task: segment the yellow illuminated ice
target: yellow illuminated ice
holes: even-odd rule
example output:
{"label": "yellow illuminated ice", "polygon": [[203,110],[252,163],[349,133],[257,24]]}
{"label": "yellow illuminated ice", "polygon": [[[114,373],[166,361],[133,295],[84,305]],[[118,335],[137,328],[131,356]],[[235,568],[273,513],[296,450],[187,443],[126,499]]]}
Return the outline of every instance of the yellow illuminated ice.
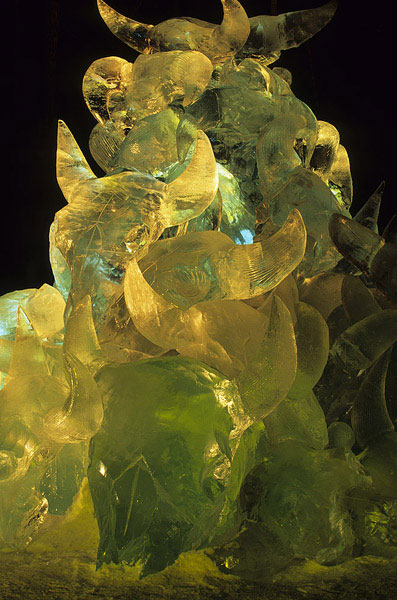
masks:
{"label": "yellow illuminated ice", "polygon": [[180,354],[194,358],[218,369],[227,376],[232,377],[242,370],[257,351],[268,321],[268,317],[244,303],[236,300],[217,300],[201,302],[184,310],[170,303],[155,291],[145,280],[137,262],[133,258],[127,266],[124,288],[126,304],[136,327],[142,335],[154,343],[166,349],[176,349]]}
{"label": "yellow illuminated ice", "polygon": [[[290,313],[281,299],[275,296],[270,305],[270,312],[269,325],[258,352],[253,356],[237,379],[238,387],[245,410],[256,420],[262,419],[271,413],[287,395],[296,376],[297,360],[297,351],[294,331]],[[282,362],[278,358],[282,352],[283,358]]]}
{"label": "yellow illuminated ice", "polygon": [[[301,45],[330,21],[337,7],[336,0],[313,9],[249,18],[237,0],[221,0],[225,16],[220,26],[184,16],[152,26],[133,21],[99,0],[99,12],[112,32],[140,54],[134,62],[115,56],[101,58],[86,66],[82,94],[94,120],[88,148],[104,174],[97,176],[63,121],[58,126],[57,179],[67,204],[57,212],[50,230],[50,258],[55,284],[15,291],[0,297],[0,549],[6,564],[18,565],[18,577],[41,573],[44,560],[58,584],[63,573],[86,572],[92,582],[120,595],[160,595],[166,580],[170,597],[180,598],[193,583],[218,585],[215,595],[235,595],[239,578],[264,581],[287,567],[290,582],[304,572],[320,571],[325,594],[331,566],[354,558],[354,569],[366,555],[396,557],[397,446],[395,386],[397,382],[397,218],[378,233],[383,182],[355,216],[349,215],[353,191],[349,158],[335,126],[318,118],[291,90],[292,74],[287,68],[269,66],[285,50]],[[20,551],[46,519],[46,526],[35,547],[10,555],[10,545]],[[118,563],[94,575],[95,552],[98,570],[104,563]],[[149,576],[149,583],[133,583],[133,578]],[[12,589],[4,576],[0,589]],[[75,577],[70,594],[78,597]]]}
{"label": "yellow illuminated ice", "polygon": [[281,229],[268,239],[259,239],[253,244],[236,245],[227,235],[215,231],[189,233],[181,237],[167,239],[158,242],[150,248],[148,255],[140,263],[140,267],[146,279],[158,293],[176,306],[186,309],[199,302],[218,299],[247,299],[258,295],[275,287],[300,264],[305,251],[306,237],[305,228],[299,211],[293,210]]}
{"label": "yellow illuminated ice", "polygon": [[282,50],[296,47],[308,40],[325,26],[333,18],[338,4],[338,0],[331,0],[326,4],[317,8],[285,13],[276,16],[262,15],[250,18],[250,34],[241,54],[257,57],[268,64],[278,59]]}
{"label": "yellow illuminated ice", "polygon": [[217,191],[218,177],[216,164],[209,140],[203,132],[198,132],[196,146],[190,161],[182,175],[170,183],[165,184],[148,175],[133,171],[126,171],[102,178],[95,176],[66,125],[62,121],[59,126],[57,162],[57,176],[59,184],[69,204],[58,212],[55,218],[52,235],[53,243],[62,256],[72,274],[72,295],[76,303],[88,294],[92,297],[96,316],[103,313],[110,298],[116,294],[126,263],[132,256],[145,254],[149,243],[158,239],[165,228],[181,224],[201,213],[212,201]]}
{"label": "yellow illuminated ice", "polygon": [[126,93],[127,88],[131,85],[132,81],[134,65],[124,59],[117,57],[107,57],[96,60],[89,68],[85,74],[83,80],[83,94],[88,107],[91,112],[98,122],[103,125],[110,120],[117,124],[120,129],[126,125],[127,112]]}
{"label": "yellow illuminated ice", "polygon": [[154,26],[140,23],[124,16],[114,10],[102,0],[97,0],[100,14],[111,31],[124,42],[135,50],[145,53],[178,50],[198,50],[210,58],[214,64],[223,63],[229,56],[233,56],[245,43],[249,34],[250,26],[245,10],[237,0],[221,0],[224,12],[224,16],[221,25],[215,25],[191,18],[177,18],[169,20]]}

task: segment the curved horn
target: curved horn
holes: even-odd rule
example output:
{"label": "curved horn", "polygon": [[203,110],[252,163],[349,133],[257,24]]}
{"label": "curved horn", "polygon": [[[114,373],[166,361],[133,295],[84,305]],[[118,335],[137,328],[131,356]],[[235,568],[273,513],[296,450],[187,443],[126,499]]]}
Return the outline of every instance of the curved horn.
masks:
{"label": "curved horn", "polygon": [[[235,376],[257,351],[268,321],[268,317],[243,302],[226,300],[203,302],[186,310],[180,309],[169,303],[147,283],[135,259],[127,265],[124,287],[124,291],[127,308],[137,329],[149,340],[166,349],[175,348],[179,353],[196,359],[215,367],[230,378]],[[234,328],[233,335],[229,334]]]}
{"label": "curved horn", "polygon": [[70,394],[62,409],[52,409],[44,418],[44,426],[47,436],[57,443],[77,443],[83,440],[90,439],[100,428],[103,417],[103,407],[100,393],[96,383],[89,371],[78,359],[66,351],[64,357],[64,366],[68,376],[70,388]]}
{"label": "curved horn", "polygon": [[293,209],[289,214],[283,226],[271,237],[252,244],[242,245],[237,245],[227,252],[224,259],[218,261],[217,268],[221,289],[226,284],[228,288],[226,297],[230,299],[246,299],[255,296],[272,289],[284,280],[300,263],[305,253],[306,245],[306,229],[301,214],[297,209]]}
{"label": "curved horn", "polygon": [[197,134],[197,140],[194,152],[187,167],[179,177],[167,185],[169,203],[164,209],[163,219],[166,227],[170,227],[181,224],[201,214],[211,203],[214,199],[218,188],[218,172],[215,158],[210,141],[204,132],[200,130]]}
{"label": "curved horn", "polygon": [[396,243],[397,241],[397,214],[394,214],[393,216],[388,223],[383,231],[382,235],[386,242],[389,243]]}
{"label": "curved horn", "polygon": [[[141,334],[154,343],[162,347],[169,349],[175,347],[178,343],[178,331],[187,329],[182,326],[189,323],[190,319],[189,311],[184,311],[171,304],[156,292],[146,281],[136,260],[132,259],[128,264],[126,271],[124,285],[124,290],[126,305],[134,323]],[[188,336],[190,332],[189,327],[187,328]]]}
{"label": "curved horn", "polygon": [[329,330],[326,321],[319,312],[313,307],[303,302],[298,302],[295,306],[295,310],[297,318],[297,322],[295,326],[295,330],[297,349],[297,370],[294,382],[288,393],[289,398],[303,399],[308,397],[313,389],[320,379],[322,375],[328,360],[329,350]]}
{"label": "curved horn", "polygon": [[213,37],[217,37],[216,49],[220,51],[220,56],[223,60],[227,54],[234,54],[243,47],[250,33],[250,23],[246,12],[240,3],[236,0],[222,0],[224,14],[222,23],[214,29]]}
{"label": "curved horn", "polygon": [[346,371],[351,372],[367,369],[385,352],[397,341],[397,310],[389,309],[385,309],[374,313],[362,320],[347,328],[336,340],[331,349],[331,355],[338,358]]}
{"label": "curved horn", "polygon": [[378,233],[378,220],[382,198],[383,193],[385,186],[385,181],[382,181],[381,183],[375,191],[370,197],[360,210],[353,218],[354,221],[360,224],[377,233]]}
{"label": "curved horn", "polygon": [[[287,307],[279,297],[274,296],[270,309],[270,315],[269,326],[261,344],[259,351],[249,362],[246,367],[237,378],[237,384],[245,411],[256,420],[263,419],[273,411],[287,395],[295,379],[297,366],[297,349],[294,330],[291,315]],[[276,358],[283,352],[283,362]]]}
{"label": "curved horn", "polygon": [[379,235],[373,231],[349,218],[337,213],[333,214],[329,222],[329,230],[330,236],[338,251],[353,264],[363,271],[368,272],[373,258],[384,244],[384,239]]}
{"label": "curved horn", "polygon": [[[300,213],[294,208],[278,232],[269,239],[264,239],[261,243],[261,237],[253,244],[237,245],[226,235],[218,231],[189,232],[181,237],[175,237],[158,242],[151,247],[147,256],[139,262],[146,279],[160,295],[179,307],[184,309],[205,301],[248,299],[259,295],[279,285],[297,266],[303,258],[305,252],[306,230]],[[189,250],[194,247],[193,259],[189,255]],[[203,264],[210,268],[211,276],[206,271]]]}
{"label": "curved horn", "polygon": [[331,167],[331,169],[328,175],[328,180],[337,185],[341,190],[342,201],[344,204],[345,208],[349,208],[352,202],[353,196],[353,183],[351,174],[349,156],[344,146],[340,144],[336,152],[335,158]]}
{"label": "curved horn", "polygon": [[82,182],[96,178],[71,132],[65,123],[61,119],[58,123],[58,141],[56,163],[56,174],[58,183],[67,202],[72,202],[74,189]]}
{"label": "curved horn", "polygon": [[249,19],[250,23],[250,33],[247,41],[241,53],[244,56],[249,56],[257,54],[267,56],[269,62],[273,62],[280,56],[280,51],[299,46],[313,36],[329,23],[335,14],[338,4],[338,0],[333,0],[318,8],[286,13],[276,16],[261,15]]}
{"label": "curved horn", "polygon": [[[208,23],[203,24],[195,20],[185,19],[189,25],[187,40],[183,41],[185,33],[178,30],[178,24],[176,24],[174,35],[167,24],[162,29],[162,24],[156,26],[143,24],[125,17],[110,7],[102,0],[98,0],[98,8],[103,19],[111,31],[122,41],[138,52],[147,52],[150,46],[152,51],[158,51],[162,48],[168,50],[198,50],[213,60],[215,64],[219,62],[223,63],[228,57],[234,55],[236,51],[242,48],[249,35],[250,27],[249,20],[245,11],[237,0],[222,0],[224,15],[222,23],[218,26]],[[179,22],[185,20],[178,18]]]}
{"label": "curved horn", "polygon": [[390,359],[390,350],[382,355],[369,371],[364,380],[354,400],[351,415],[351,421],[352,427],[359,445],[363,448],[367,447],[371,441],[385,433],[394,431],[394,426],[387,409],[385,394],[386,377]]}
{"label": "curved horn", "polygon": [[327,25],[333,18],[337,9],[338,4],[338,0],[332,0],[322,6],[317,8],[286,13],[278,16],[279,29],[280,33],[280,50],[296,47],[307,41]]}
{"label": "curved horn", "polygon": [[102,18],[112,33],[122,41],[135,50],[139,52],[143,52],[147,49],[150,42],[150,32],[154,25],[147,25],[123,16],[112,8],[102,0],[97,1],[99,11]]}

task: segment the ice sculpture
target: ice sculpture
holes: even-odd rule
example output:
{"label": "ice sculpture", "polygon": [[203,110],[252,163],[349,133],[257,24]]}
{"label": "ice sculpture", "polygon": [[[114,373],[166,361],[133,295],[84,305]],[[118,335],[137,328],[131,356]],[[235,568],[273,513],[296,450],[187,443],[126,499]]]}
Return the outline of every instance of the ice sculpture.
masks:
{"label": "ice sculpture", "polygon": [[395,217],[380,235],[377,224],[384,182],[353,218],[349,212],[353,193],[348,154],[335,127],[317,117],[291,90],[292,76],[288,70],[270,66],[283,51],[303,43],[328,23],[338,6],[334,0],[319,8],[272,16],[248,17],[238,0],[222,0],[224,16],[220,26],[186,17],[151,25],[141,24],[98,0],[99,12],[112,32],[141,55],[132,63],[117,57],[98,58],[85,72],[82,95],[97,122],[90,137],[91,154],[105,174],[97,178],[64,121],[58,123],[57,180],[67,203],[55,216],[50,233],[50,255],[55,285],[12,292],[0,299],[0,543],[4,552],[31,544],[44,521],[48,536],[74,515],[93,505],[98,531],[97,568],[108,562],[136,565],[139,577],[161,572],[190,552],[192,564],[204,549],[208,568],[245,579],[267,580],[296,560],[311,560],[328,567],[368,554],[397,558],[397,439],[396,435],[397,245]]}

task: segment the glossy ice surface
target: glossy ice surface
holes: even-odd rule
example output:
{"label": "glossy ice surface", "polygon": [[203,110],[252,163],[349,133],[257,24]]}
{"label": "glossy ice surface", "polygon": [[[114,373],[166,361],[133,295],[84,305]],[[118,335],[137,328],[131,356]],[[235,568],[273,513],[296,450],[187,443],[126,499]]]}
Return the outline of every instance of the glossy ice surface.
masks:
{"label": "glossy ice surface", "polygon": [[[103,173],[97,177],[64,121],[58,123],[57,178],[66,203],[56,214],[50,232],[50,259],[54,275],[54,286],[15,291],[0,297],[0,549],[3,557],[12,550],[56,554],[64,577],[66,564],[79,572],[85,561],[98,567],[102,584],[131,577],[159,583],[163,592],[177,572],[202,586],[211,579],[224,591],[231,580],[275,581],[278,574],[309,565],[323,574],[368,556],[397,558],[397,380],[397,238],[395,217],[381,234],[377,224],[384,184],[379,187],[353,218],[349,211],[354,196],[349,160],[341,134],[331,123],[317,120],[311,109],[294,95],[292,74],[285,68],[270,66],[283,51],[303,43],[327,24],[336,10],[336,0],[314,9],[249,18],[238,0],[222,0],[224,16],[220,25],[186,17],[148,26],[118,13],[102,0],[97,0],[100,13],[111,32],[141,54],[133,63],[114,56],[97,59],[85,72],[82,94],[95,121],[89,142],[90,152]],[[121,576],[115,564],[129,565]]]}

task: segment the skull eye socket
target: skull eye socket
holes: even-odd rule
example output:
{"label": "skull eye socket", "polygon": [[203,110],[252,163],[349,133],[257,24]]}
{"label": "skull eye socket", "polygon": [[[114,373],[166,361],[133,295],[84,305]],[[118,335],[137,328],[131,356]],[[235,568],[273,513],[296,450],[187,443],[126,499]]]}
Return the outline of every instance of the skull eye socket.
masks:
{"label": "skull eye socket", "polygon": [[124,243],[128,252],[133,253],[138,249],[142,247],[147,243],[149,236],[149,227],[145,224],[140,223],[133,226],[125,237],[124,239]]}

